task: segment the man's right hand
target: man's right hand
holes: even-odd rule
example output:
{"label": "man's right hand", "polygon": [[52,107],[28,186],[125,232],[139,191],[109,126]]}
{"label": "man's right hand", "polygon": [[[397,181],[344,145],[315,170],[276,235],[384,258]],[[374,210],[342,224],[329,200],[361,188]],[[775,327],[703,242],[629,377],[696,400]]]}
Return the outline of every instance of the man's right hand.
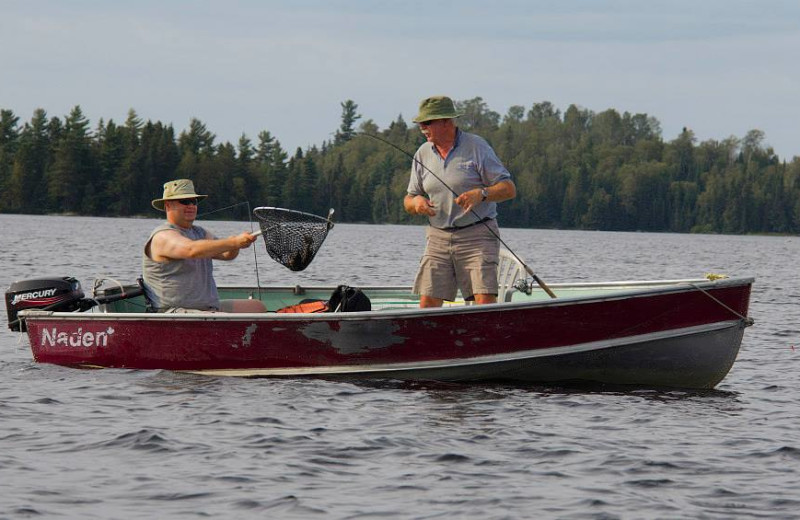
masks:
{"label": "man's right hand", "polygon": [[420,215],[435,216],[436,214],[433,203],[425,197],[417,195],[414,199],[414,207],[416,214]]}
{"label": "man's right hand", "polygon": [[237,249],[248,248],[251,244],[257,240],[258,235],[254,235],[248,232],[244,232],[240,234],[231,237],[229,237],[233,239]]}

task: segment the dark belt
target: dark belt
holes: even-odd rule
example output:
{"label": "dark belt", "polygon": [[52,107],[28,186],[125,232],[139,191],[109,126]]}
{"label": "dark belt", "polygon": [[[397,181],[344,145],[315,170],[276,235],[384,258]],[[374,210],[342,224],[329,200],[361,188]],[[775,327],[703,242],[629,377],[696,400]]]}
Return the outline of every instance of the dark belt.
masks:
{"label": "dark belt", "polygon": [[473,226],[493,220],[494,219],[490,217],[486,217],[480,220],[464,226],[457,227],[435,228],[441,230],[451,232],[469,228]]}

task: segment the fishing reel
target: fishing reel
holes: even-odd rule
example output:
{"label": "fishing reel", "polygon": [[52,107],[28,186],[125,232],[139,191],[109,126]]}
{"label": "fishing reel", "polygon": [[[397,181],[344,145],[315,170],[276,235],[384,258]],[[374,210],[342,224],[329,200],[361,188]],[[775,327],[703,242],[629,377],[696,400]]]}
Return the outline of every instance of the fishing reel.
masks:
{"label": "fishing reel", "polygon": [[533,279],[523,278],[519,278],[513,285],[514,288],[523,293],[527,295],[531,295],[534,284]]}

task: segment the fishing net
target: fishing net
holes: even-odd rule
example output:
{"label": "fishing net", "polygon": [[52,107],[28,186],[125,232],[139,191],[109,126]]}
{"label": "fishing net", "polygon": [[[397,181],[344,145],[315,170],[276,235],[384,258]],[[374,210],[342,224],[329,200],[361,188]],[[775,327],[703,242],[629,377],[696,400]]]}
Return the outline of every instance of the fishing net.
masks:
{"label": "fishing net", "polygon": [[293,271],[302,271],[310,264],[327,236],[329,230],[333,228],[333,223],[331,219],[334,209],[331,209],[327,219],[316,215],[298,211],[272,207],[259,207],[252,210],[259,222],[266,249],[271,258]]}

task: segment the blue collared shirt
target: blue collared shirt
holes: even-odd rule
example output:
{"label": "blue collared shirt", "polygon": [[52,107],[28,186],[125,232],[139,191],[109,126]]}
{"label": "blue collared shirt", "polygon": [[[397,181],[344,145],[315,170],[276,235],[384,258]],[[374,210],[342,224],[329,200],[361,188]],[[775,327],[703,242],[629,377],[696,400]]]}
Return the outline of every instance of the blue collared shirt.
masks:
{"label": "blue collared shirt", "polygon": [[477,188],[489,187],[505,180],[510,180],[511,176],[486,140],[479,136],[459,130],[456,134],[455,143],[446,158],[442,158],[432,143],[427,142],[418,149],[414,157],[407,193],[412,196],[420,195],[427,196],[434,205],[436,215],[428,218],[430,225],[437,228],[461,227],[485,218],[497,218],[497,203],[484,201],[465,214],[462,208],[455,203],[456,195],[445,186],[442,181],[458,194]]}

